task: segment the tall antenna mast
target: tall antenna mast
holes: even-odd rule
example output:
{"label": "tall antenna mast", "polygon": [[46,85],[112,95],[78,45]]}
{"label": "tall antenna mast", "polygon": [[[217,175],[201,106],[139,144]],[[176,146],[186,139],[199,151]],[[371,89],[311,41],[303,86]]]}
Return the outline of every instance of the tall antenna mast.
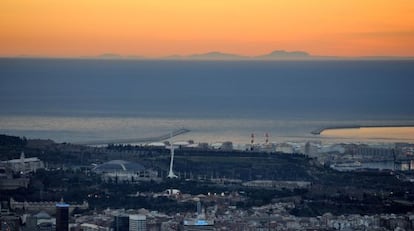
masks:
{"label": "tall antenna mast", "polygon": [[170,178],[178,178],[178,176],[174,174],[173,169],[174,152],[174,146],[172,141],[172,137],[173,135],[171,131],[170,140],[170,150],[171,156],[170,163],[169,172],[167,177]]}

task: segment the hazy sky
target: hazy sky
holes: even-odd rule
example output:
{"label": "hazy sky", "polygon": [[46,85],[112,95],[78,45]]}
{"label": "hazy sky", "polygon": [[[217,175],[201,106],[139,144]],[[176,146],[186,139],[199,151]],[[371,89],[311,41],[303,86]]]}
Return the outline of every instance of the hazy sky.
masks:
{"label": "hazy sky", "polygon": [[307,51],[315,55],[337,55],[346,56],[379,55],[414,56],[414,0],[408,0],[185,0],[0,0],[0,56],[30,55],[51,56],[81,56],[96,55],[109,52],[124,55],[162,56],[176,54],[188,54],[218,51],[248,55],[258,55],[279,49]]}

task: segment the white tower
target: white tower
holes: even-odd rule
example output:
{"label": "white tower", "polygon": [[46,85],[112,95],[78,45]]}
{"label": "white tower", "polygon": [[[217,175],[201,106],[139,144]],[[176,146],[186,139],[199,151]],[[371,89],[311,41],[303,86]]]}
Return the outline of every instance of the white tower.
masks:
{"label": "white tower", "polygon": [[166,177],[171,178],[178,178],[178,176],[174,174],[173,169],[174,153],[174,147],[172,141],[171,142],[171,147],[170,145],[171,155],[170,166],[168,176]]}

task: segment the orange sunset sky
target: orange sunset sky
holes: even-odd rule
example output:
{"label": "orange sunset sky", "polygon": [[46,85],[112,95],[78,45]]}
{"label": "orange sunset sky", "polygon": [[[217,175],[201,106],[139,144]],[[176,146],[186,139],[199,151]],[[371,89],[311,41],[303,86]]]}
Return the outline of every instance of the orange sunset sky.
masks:
{"label": "orange sunset sky", "polygon": [[303,50],[315,55],[359,56],[414,56],[414,0],[408,0],[184,0],[0,0],[0,56],[15,56],[24,55],[65,57],[92,56],[104,53],[115,53],[123,55],[139,55],[151,57],[157,57],[177,54],[184,55],[214,51],[253,56],[268,53],[273,50]]}

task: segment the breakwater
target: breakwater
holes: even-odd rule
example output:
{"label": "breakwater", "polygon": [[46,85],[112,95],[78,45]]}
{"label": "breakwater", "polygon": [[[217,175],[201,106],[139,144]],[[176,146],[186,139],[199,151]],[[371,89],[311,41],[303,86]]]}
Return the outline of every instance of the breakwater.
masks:
{"label": "breakwater", "polygon": [[151,137],[138,138],[124,139],[103,140],[91,141],[79,142],[75,144],[86,145],[93,145],[114,144],[118,144],[137,143],[141,143],[156,142],[163,141],[176,136],[190,132],[190,130],[185,128],[181,128],[173,131],[171,133],[165,134],[159,136]]}
{"label": "breakwater", "polygon": [[349,129],[371,128],[391,128],[396,127],[394,128],[409,127],[414,127],[414,124],[406,124],[402,125],[357,125],[339,126],[333,126],[320,128],[315,130],[311,131],[311,134],[316,135],[320,135],[323,131],[330,130]]}

